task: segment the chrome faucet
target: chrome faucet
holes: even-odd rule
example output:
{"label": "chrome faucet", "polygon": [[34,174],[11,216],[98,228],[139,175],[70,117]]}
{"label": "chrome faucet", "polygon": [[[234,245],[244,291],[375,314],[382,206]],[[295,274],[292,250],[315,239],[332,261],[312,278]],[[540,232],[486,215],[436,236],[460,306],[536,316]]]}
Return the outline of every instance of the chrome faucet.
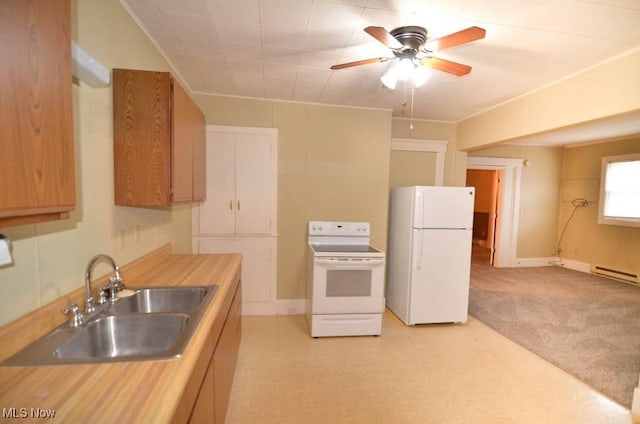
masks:
{"label": "chrome faucet", "polygon": [[72,313],[72,317],[70,323],[71,327],[77,327],[81,325],[84,321],[84,316],[80,311],[76,303],[74,303],[69,306],[64,308],[62,311],[65,315],[66,314]]}
{"label": "chrome faucet", "polygon": [[111,288],[110,295],[114,298],[110,299],[114,302],[116,297],[116,291],[126,288],[120,275],[119,268],[112,257],[104,254],[98,254],[90,259],[86,269],[85,276],[86,302],[86,308],[85,313],[91,313],[95,311],[95,302],[91,292],[91,276],[92,270],[96,262],[100,260],[104,260],[110,263],[116,273],[110,280],[109,284]]}

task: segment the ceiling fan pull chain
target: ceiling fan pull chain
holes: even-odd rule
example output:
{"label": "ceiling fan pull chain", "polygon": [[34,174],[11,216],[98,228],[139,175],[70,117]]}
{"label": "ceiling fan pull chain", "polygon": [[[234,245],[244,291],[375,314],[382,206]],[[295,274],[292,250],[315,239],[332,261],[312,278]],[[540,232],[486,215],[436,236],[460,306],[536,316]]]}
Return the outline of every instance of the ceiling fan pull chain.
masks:
{"label": "ceiling fan pull chain", "polygon": [[407,89],[406,91],[407,85],[407,80],[403,81],[403,108],[406,107],[407,101]]}

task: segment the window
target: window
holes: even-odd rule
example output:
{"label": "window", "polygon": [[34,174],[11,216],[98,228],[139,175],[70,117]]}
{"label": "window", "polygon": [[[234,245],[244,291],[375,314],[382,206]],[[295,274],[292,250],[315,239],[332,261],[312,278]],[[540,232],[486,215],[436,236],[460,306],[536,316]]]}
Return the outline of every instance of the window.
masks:
{"label": "window", "polygon": [[627,155],[603,157],[602,162],[600,188],[599,214],[598,223],[605,224],[640,227],[640,153]]}

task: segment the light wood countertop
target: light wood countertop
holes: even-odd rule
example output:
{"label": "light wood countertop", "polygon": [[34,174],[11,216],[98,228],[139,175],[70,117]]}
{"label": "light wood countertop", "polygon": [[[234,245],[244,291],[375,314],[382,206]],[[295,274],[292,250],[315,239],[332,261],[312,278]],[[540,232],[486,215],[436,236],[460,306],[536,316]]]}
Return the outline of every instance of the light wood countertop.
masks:
{"label": "light wood countertop", "polygon": [[[55,411],[55,422],[151,422],[155,423],[170,422],[178,410],[185,389],[202,353],[210,343],[213,336],[216,341],[223,324],[217,315],[229,304],[240,278],[241,256],[237,254],[205,255],[172,254],[168,244],[120,269],[126,285],[131,288],[146,286],[202,285],[219,284],[217,295],[204,314],[181,358],[169,360],[27,367],[0,367],[0,408],[26,408],[30,412],[32,408]],[[68,319],[60,313],[61,308],[73,302],[84,307],[84,286],[67,295],[5,326],[0,329],[0,362],[63,322]],[[92,287],[99,287],[103,282],[98,280]]]}

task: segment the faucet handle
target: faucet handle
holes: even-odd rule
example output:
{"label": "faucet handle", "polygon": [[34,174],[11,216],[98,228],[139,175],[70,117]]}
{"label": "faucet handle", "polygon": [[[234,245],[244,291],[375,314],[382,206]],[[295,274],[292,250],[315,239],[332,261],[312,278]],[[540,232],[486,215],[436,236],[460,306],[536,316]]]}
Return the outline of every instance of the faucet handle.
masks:
{"label": "faucet handle", "polygon": [[72,304],[68,306],[61,310],[65,314],[73,313],[73,317],[71,318],[70,325],[73,327],[77,327],[83,323],[84,316],[83,315],[80,311],[78,306],[76,303],[72,303]]}

